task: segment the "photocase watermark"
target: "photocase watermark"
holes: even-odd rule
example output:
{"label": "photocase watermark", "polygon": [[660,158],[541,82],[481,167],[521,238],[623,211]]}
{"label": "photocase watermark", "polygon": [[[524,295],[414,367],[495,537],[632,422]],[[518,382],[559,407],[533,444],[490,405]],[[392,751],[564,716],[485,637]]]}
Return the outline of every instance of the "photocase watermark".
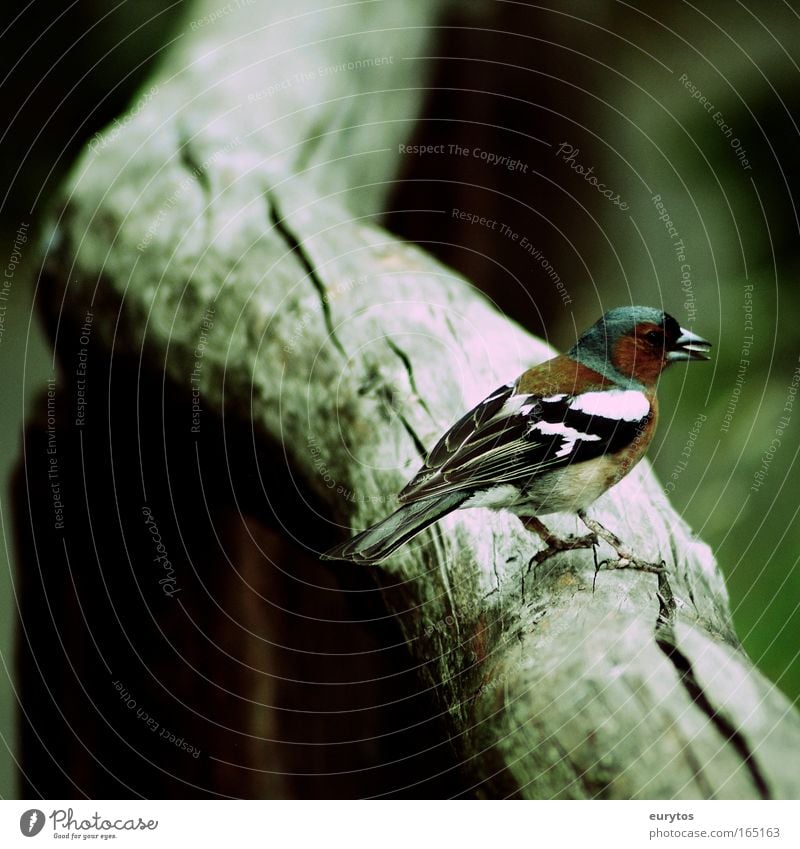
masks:
{"label": "photocase watermark", "polygon": [[385,55],[363,58],[331,65],[320,66],[316,68],[297,72],[263,89],[247,94],[247,102],[252,103],[271,97],[280,92],[343,72],[351,72],[372,69],[394,64],[394,55]]}
{"label": "photocase watermark", "polygon": [[678,480],[688,466],[689,460],[694,449],[697,438],[704,424],[707,420],[707,415],[698,413],[693,424],[688,433],[686,442],[678,460],[670,473],[669,478],[664,487],[665,493],[670,493],[675,491]]}
{"label": "photocase watermark", "polygon": [[695,300],[691,276],[691,264],[687,261],[685,245],[659,193],[651,197],[651,199],[657,211],[659,220],[663,222],[667,233],[671,241],[676,260],[679,266],[680,284],[685,299],[683,306],[687,313],[687,321],[694,321],[696,315]]}
{"label": "photocase watermark", "polygon": [[77,355],[77,364],[75,372],[76,408],[75,426],[80,427],[85,426],[87,405],[86,401],[88,356],[88,351],[94,315],[89,309],[85,315],[83,324],[80,330],[79,344],[80,348]]}
{"label": "photocase watermark", "polygon": [[587,167],[581,164],[578,158],[581,150],[566,142],[562,142],[555,150],[555,155],[570,167],[576,173],[592,186],[602,195],[621,210],[625,211],[629,209],[629,204],[621,199],[620,194],[599,181],[594,172],[594,166]]}
{"label": "photocase watermark", "polygon": [[469,148],[455,143],[444,144],[410,145],[400,143],[398,147],[398,153],[402,155],[413,155],[417,156],[432,155],[447,155],[465,158],[473,158],[484,162],[493,167],[501,167],[512,172],[528,173],[529,164],[522,160],[476,147]]}
{"label": "photocase watermark", "polygon": [[113,119],[110,126],[93,136],[88,143],[89,149],[95,154],[115,141],[125,129],[141,112],[147,105],[159,92],[159,86],[155,84],[146,91],[140,95],[133,107],[126,112],[120,119]]}
{"label": "photocase watermark", "polygon": [[744,334],[739,355],[740,356],[733,390],[726,406],[720,431],[722,433],[728,433],[736,408],[740,399],[742,389],[746,381],[746,375],[751,363],[750,352],[754,340],[753,329],[753,284],[745,284],[744,289],[743,309],[744,315]]}
{"label": "photocase watermark", "polygon": [[145,505],[141,508],[146,527],[151,535],[156,554],[153,561],[161,566],[164,571],[164,576],[158,582],[166,596],[171,598],[182,590],[178,586],[175,571],[161,537],[158,526],[149,507]]}
{"label": "photocase watermark", "polygon": [[110,840],[117,837],[116,832],[141,831],[145,830],[152,831],[158,829],[159,821],[154,819],[145,820],[140,817],[135,818],[106,818],[96,811],[89,817],[77,818],[73,807],[65,809],[56,808],[46,817],[41,809],[30,809],[22,814],[20,821],[20,832],[27,837],[33,837],[39,834],[45,826],[47,818],[51,821],[53,839],[85,840],[90,839]]}
{"label": "photocase watermark", "polygon": [[705,96],[700,88],[689,79],[687,73],[682,73],[678,80],[691,94],[691,98],[697,101],[708,113],[723,135],[729,142],[730,146],[734,151],[743,170],[753,170],[749,162],[747,152],[739,138],[735,136],[732,126],[726,122],[723,113],[715,108],[714,104]]}
{"label": "photocase watermark", "polygon": [[45,822],[45,814],[39,809],[29,809],[22,814],[20,818],[20,831],[25,836],[31,837],[35,836],[43,829]]}
{"label": "photocase watermark", "polygon": [[564,306],[571,304],[572,299],[565,285],[553,266],[539,248],[525,235],[521,235],[506,223],[454,207],[451,211],[451,217],[492,230],[509,239],[532,257],[542,268],[554,284]]}
{"label": "photocase watermark", "polygon": [[135,711],[137,717],[155,734],[160,738],[186,752],[196,759],[200,756],[201,750],[185,741],[183,737],[179,737],[167,728],[163,726],[151,715],[140,706],[132,695],[121,681],[115,680],[113,684],[118,693],[123,704],[128,710]]}
{"label": "photocase watermark", "polygon": [[795,402],[800,384],[800,365],[797,365],[791,377],[781,414],[775,427],[773,436],[767,448],[762,455],[759,468],[754,474],[752,483],[750,487],[751,492],[758,492],[764,483],[775,455],[781,447],[784,435],[791,422]]}
{"label": "photocase watermark", "polygon": [[54,513],[54,528],[58,530],[64,530],[64,504],[62,498],[59,463],[58,459],[56,433],[56,400],[57,396],[55,376],[47,377],[46,399],[46,453],[48,461],[47,468],[47,475],[51,493],[52,505]]}
{"label": "photocase watermark", "polygon": [[200,402],[201,396],[201,379],[203,363],[203,359],[208,341],[209,334],[214,326],[215,309],[208,307],[201,318],[198,340],[194,350],[194,366],[190,376],[191,404],[191,420],[190,433],[200,433],[202,409]]}
{"label": "photocase watermark", "polygon": [[237,135],[224,146],[202,161],[197,167],[193,168],[187,176],[182,179],[178,186],[166,200],[148,226],[143,237],[137,245],[137,249],[140,253],[145,251],[170,211],[174,208],[181,198],[211,166],[223,156],[232,151],[242,144],[242,138]]}
{"label": "photocase watermark", "polygon": [[254,6],[255,0],[234,0],[218,8],[201,17],[195,19],[190,22],[189,27],[190,31],[196,31],[205,28],[240,9]]}

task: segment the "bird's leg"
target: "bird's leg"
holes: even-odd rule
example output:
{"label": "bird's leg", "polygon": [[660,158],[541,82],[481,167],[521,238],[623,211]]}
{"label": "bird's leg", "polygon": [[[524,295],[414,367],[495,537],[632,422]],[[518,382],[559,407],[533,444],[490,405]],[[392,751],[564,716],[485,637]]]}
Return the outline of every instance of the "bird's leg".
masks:
{"label": "bird's leg", "polygon": [[538,565],[553,556],[562,552],[582,549],[593,548],[597,545],[598,539],[594,532],[578,537],[561,538],[555,535],[536,517],[521,517],[524,525],[539,536],[547,547],[532,557],[529,565],[529,569],[534,565]]}
{"label": "bird's leg", "polygon": [[617,553],[619,560],[611,567],[617,569],[630,568],[642,571],[659,574],[665,571],[665,563],[657,564],[649,563],[636,557],[626,545],[612,532],[595,520],[586,515],[585,511],[579,511],[578,515],[589,530],[598,537],[604,540]]}

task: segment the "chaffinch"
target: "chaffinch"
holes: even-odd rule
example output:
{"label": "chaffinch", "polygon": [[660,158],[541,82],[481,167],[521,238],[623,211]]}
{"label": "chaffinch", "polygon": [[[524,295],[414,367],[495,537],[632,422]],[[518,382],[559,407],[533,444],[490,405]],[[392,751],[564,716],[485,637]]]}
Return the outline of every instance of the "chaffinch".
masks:
{"label": "chaffinch", "polygon": [[[585,513],[585,509],[641,461],[654,434],[657,416],[656,381],[665,367],[676,361],[708,360],[709,342],[681,327],[674,318],[655,308],[632,306],[612,309],[582,335],[570,351],[525,371],[518,379],[499,388],[468,412],[443,435],[428,456],[426,462],[399,495],[400,506],[393,514],[323,555],[323,559],[337,559],[376,564],[452,510],[473,507],[511,510],[546,543],[546,549],[535,557],[538,563],[557,552],[596,546],[599,536],[613,547],[619,558],[618,565],[658,572],[661,567],[638,560],[615,535]],[[563,540],[552,534],[537,516],[566,511],[576,512],[591,533]]]}

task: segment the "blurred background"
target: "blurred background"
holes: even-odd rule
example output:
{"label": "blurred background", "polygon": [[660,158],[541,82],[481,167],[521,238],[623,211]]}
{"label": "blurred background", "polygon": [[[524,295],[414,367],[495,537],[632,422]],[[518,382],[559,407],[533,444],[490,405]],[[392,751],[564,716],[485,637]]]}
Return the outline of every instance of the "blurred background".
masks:
{"label": "blurred background", "polygon": [[[613,2],[609,0],[537,3],[479,0],[454,6],[436,33],[423,96],[423,117],[410,144],[425,146],[429,153],[398,153],[398,179],[382,224],[391,231],[418,244],[464,275],[508,315],[559,349],[608,308],[625,303],[656,304],[715,344],[711,365],[668,372],[659,391],[663,415],[651,459],[678,512],[714,550],[727,579],[738,634],[757,666],[793,700],[800,698],[800,472],[800,403],[794,404],[800,353],[796,272],[800,258],[797,156],[800,83],[800,4]],[[84,2],[67,5],[36,1],[6,5],[0,39],[5,60],[0,90],[3,109],[0,251],[5,277],[0,283],[0,365],[2,369],[2,558],[0,590],[0,796],[19,794],[17,767],[19,711],[14,646],[18,591],[10,479],[22,456],[22,426],[57,368],[35,312],[39,247],[45,240],[48,203],[83,143],[126,108],[171,41],[182,38],[191,4]],[[485,217],[492,225],[468,224],[458,211]]]}

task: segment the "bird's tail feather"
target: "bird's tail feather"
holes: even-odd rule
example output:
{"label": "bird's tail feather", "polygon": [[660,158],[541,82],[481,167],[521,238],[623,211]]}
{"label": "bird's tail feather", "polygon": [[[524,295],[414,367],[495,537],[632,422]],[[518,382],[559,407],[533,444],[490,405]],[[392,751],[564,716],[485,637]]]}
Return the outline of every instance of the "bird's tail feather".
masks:
{"label": "bird's tail feather", "polygon": [[334,547],[321,556],[323,560],[344,560],[368,564],[380,562],[431,524],[460,505],[467,496],[463,493],[452,493],[446,496],[437,496],[402,505],[392,514],[344,543]]}

